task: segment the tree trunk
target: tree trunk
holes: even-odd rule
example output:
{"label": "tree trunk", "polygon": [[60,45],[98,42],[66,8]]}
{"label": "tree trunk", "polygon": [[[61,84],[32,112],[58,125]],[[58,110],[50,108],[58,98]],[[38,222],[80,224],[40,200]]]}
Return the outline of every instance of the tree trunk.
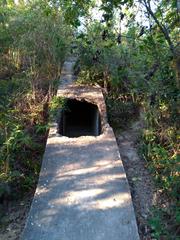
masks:
{"label": "tree trunk", "polygon": [[[174,45],[172,40],[169,34],[169,32],[165,24],[161,23],[158,19],[153,11],[152,11],[150,3],[150,0],[143,0],[144,5],[145,6],[147,11],[151,16],[154,20],[157,25],[160,29],[164,36],[169,46],[169,48],[173,56],[173,65],[175,70],[176,76],[176,85],[178,89],[180,86],[179,82],[180,82],[180,55],[179,45],[175,46]],[[179,2],[180,0],[178,0],[177,3],[177,10],[179,13]],[[140,1],[141,3],[142,1],[142,0]],[[178,18],[179,20],[179,15]]]}
{"label": "tree trunk", "polygon": [[173,61],[173,65],[175,70],[176,76],[176,82],[177,88],[180,88],[180,57],[176,56],[175,56]]}

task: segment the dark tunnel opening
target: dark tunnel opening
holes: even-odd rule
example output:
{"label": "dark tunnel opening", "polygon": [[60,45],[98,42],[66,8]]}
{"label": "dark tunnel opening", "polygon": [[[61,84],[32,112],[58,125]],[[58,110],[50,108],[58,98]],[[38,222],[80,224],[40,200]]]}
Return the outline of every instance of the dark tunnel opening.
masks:
{"label": "dark tunnel opening", "polygon": [[99,111],[97,106],[91,103],[89,103],[85,101],[80,101],[73,99],[68,99],[66,103],[65,108],[62,110],[60,119],[59,128],[59,134],[69,137],[91,136],[97,136],[101,134],[101,124]]}

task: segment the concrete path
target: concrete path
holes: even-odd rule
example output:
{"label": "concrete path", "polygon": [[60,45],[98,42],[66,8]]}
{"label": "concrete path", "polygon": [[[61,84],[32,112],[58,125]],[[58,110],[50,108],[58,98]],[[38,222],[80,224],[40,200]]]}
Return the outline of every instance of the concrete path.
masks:
{"label": "concrete path", "polygon": [[38,185],[24,231],[21,240],[138,240],[139,238],[135,216],[128,184],[113,132],[107,122],[105,107],[103,96],[99,88],[90,88],[68,85],[72,82],[73,76],[71,75],[72,71],[73,62],[66,62],[61,79],[63,84],[59,89],[57,95],[70,98],[83,99],[97,104],[101,115],[102,121],[103,132],[99,137],[85,136],[74,138],[63,137],[57,134],[57,125],[55,122],[50,130]]}

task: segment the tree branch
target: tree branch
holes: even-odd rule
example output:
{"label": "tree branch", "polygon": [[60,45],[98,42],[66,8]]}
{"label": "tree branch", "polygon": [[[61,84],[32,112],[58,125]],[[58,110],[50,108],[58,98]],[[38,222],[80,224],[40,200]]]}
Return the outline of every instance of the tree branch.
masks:
{"label": "tree branch", "polygon": [[160,65],[160,64],[156,62],[157,63],[154,63],[150,70],[149,70],[145,76],[145,80],[148,81],[152,78],[158,69]]}
{"label": "tree branch", "polygon": [[143,4],[146,8],[146,9],[154,20],[155,22],[158,26],[163,34],[165,38],[168,43],[170,49],[173,55],[175,55],[175,48],[173,42],[172,42],[168,32],[168,29],[162,24],[160,22],[157,17],[156,17],[154,12],[153,12],[151,7],[150,5],[150,1],[148,0],[143,0]]}

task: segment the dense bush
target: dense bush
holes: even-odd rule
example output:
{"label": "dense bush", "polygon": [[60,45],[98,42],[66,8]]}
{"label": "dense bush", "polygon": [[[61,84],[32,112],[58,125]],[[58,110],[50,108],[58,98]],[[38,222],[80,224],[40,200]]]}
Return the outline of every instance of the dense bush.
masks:
{"label": "dense bush", "polygon": [[1,54],[0,57],[0,104],[0,203],[6,202],[15,198],[18,198],[28,191],[34,188],[36,183],[40,168],[43,151],[45,146],[48,127],[48,103],[55,92],[58,78],[59,78],[62,65],[69,50],[72,33],[72,28],[65,24],[62,12],[44,1],[37,1],[26,5],[22,4],[16,5],[12,3],[1,3],[0,22],[0,47]]}

